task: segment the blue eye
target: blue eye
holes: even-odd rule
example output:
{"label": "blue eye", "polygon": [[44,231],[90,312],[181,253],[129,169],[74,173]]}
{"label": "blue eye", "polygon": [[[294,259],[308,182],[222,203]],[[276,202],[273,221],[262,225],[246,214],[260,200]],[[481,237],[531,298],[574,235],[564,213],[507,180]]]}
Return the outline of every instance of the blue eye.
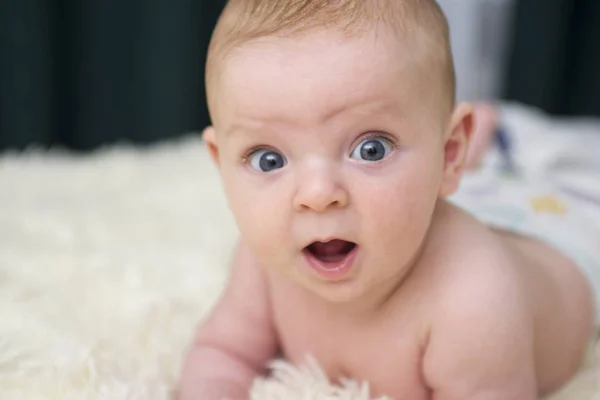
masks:
{"label": "blue eye", "polygon": [[258,150],[250,155],[249,159],[251,167],[256,170],[260,172],[270,172],[274,170],[282,168],[286,165],[286,161],[284,157],[279,153],[275,151],[271,150]]}
{"label": "blue eye", "polygon": [[359,143],[353,151],[351,155],[352,158],[364,161],[375,162],[382,160],[393,151],[393,144],[389,140],[382,138],[368,138]]}

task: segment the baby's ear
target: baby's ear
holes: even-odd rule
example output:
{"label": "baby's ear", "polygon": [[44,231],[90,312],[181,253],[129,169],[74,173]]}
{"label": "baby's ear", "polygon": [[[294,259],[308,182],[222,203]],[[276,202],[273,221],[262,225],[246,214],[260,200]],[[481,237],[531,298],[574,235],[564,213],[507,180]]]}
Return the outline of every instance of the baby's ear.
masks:
{"label": "baby's ear", "polygon": [[208,126],[203,130],[202,137],[206,145],[210,155],[215,165],[219,166],[219,150],[217,145],[216,140],[215,130],[213,126]]}
{"label": "baby's ear", "polygon": [[444,149],[444,155],[445,159],[443,180],[440,189],[440,196],[444,197],[452,195],[458,188],[464,167],[469,144],[473,132],[474,122],[474,114],[473,107],[469,104],[465,103],[461,103],[454,109],[445,138]]}

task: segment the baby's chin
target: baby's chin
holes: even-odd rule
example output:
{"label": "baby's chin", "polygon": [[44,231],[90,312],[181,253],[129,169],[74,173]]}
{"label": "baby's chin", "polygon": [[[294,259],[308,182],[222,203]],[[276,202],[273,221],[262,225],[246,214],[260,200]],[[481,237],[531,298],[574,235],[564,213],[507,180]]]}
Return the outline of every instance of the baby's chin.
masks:
{"label": "baby's chin", "polygon": [[365,293],[366,291],[364,287],[359,287],[357,282],[350,282],[347,281],[343,282],[330,283],[326,282],[317,284],[313,282],[303,285],[311,292],[326,302],[339,305],[351,304],[363,301],[365,298]]}
{"label": "baby's chin", "polygon": [[347,306],[358,312],[375,312],[386,303],[397,296],[394,295],[403,287],[414,268],[418,268],[418,264],[409,264],[404,267],[400,266],[393,269],[374,270],[367,268],[361,269],[350,279],[337,282],[330,282],[307,279],[302,279],[298,283],[326,302],[340,306]]}
{"label": "baby's chin", "polygon": [[305,273],[291,273],[290,278],[309,292],[323,301],[333,304],[342,306],[343,305],[357,304],[368,301],[369,293],[375,291],[368,279],[357,271],[352,277],[337,281],[329,281],[318,279]]}

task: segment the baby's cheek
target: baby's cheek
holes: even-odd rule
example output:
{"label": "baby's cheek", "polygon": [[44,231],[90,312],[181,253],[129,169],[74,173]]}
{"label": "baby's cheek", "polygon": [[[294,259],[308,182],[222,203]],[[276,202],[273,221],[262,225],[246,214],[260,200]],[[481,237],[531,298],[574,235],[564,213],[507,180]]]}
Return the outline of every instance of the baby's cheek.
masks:
{"label": "baby's cheek", "polygon": [[428,227],[432,211],[432,205],[434,201],[429,194],[429,190],[424,190],[423,186],[403,184],[384,191],[373,198],[379,198],[378,202],[370,207],[370,220],[377,223],[371,228],[383,247],[395,249],[404,253],[410,253],[414,248],[418,247]]}
{"label": "baby's cheek", "polygon": [[284,239],[283,234],[285,231],[284,223],[287,219],[283,216],[271,196],[266,192],[258,193],[239,190],[239,194],[233,197],[235,200],[231,202],[231,208],[242,236],[247,244],[258,258],[266,260],[277,257],[277,253],[282,247],[280,241]]}

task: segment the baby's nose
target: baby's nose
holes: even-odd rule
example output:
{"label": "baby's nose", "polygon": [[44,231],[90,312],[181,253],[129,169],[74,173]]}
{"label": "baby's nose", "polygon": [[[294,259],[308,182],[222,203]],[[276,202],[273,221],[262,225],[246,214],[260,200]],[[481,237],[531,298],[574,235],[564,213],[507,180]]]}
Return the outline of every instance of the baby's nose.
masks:
{"label": "baby's nose", "polygon": [[335,172],[322,169],[321,170],[306,174],[300,179],[294,199],[294,206],[297,211],[310,210],[318,212],[323,212],[331,208],[342,208],[347,206],[349,198],[348,193],[345,188],[342,181]]}

